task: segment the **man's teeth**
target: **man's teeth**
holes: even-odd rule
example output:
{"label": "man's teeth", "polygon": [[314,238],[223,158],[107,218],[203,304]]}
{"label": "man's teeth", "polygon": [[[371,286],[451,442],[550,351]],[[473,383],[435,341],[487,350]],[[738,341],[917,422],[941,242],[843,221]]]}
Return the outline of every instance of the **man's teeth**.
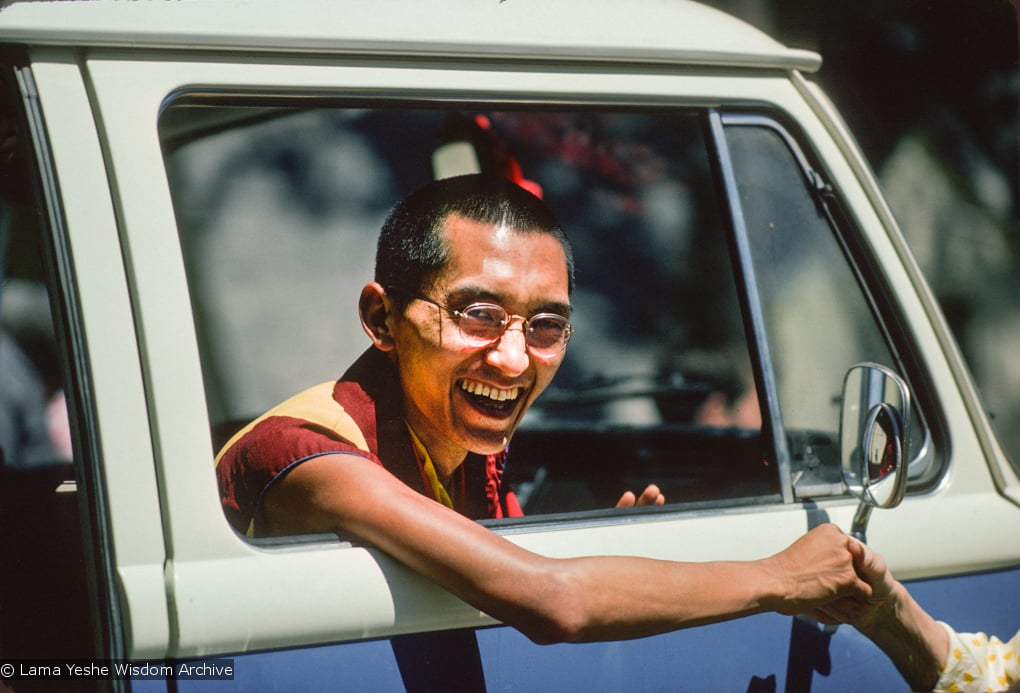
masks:
{"label": "man's teeth", "polygon": [[461,388],[467,392],[474,395],[488,398],[495,401],[499,401],[516,400],[521,388],[502,389],[476,382],[462,381]]}

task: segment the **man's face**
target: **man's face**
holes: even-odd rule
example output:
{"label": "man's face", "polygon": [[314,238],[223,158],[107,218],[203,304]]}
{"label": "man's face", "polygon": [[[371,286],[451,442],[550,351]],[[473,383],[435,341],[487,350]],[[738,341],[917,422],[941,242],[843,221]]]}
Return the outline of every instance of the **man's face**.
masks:
{"label": "man's face", "polygon": [[[550,382],[563,359],[564,351],[545,357],[533,355],[526,347],[520,319],[515,319],[502,337],[486,348],[468,345],[461,335],[455,318],[448,312],[427,301],[414,300],[393,319],[394,353],[406,402],[408,421],[437,463],[459,462],[468,451],[487,455],[504,449],[528,407]],[[455,311],[481,301],[501,306],[510,314],[528,317],[545,312],[569,316],[568,280],[565,254],[558,240],[547,234],[518,232],[453,216],[444,224],[450,258],[447,265],[422,292],[424,296]]]}

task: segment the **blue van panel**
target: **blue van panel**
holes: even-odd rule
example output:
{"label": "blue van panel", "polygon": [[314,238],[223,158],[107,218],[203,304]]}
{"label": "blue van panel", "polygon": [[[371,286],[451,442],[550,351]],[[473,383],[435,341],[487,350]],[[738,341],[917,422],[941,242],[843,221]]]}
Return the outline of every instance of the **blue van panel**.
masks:
{"label": "blue van panel", "polygon": [[[576,645],[537,646],[513,628],[495,627],[476,631],[487,692],[530,693],[573,691],[728,691],[764,693],[768,691],[868,691],[907,690],[907,686],[883,652],[851,627],[825,628],[813,622],[770,613],[638,640]],[[262,691],[405,691],[404,683],[388,639],[246,655],[235,657],[235,681],[178,681],[177,691],[257,690]],[[983,631],[1008,639],[1020,628],[1020,567],[1008,570],[910,582],[908,588],[922,606],[939,619],[947,621],[960,631]],[[475,655],[462,645],[428,664],[444,671],[464,672]],[[137,691],[166,690],[155,682],[138,682]],[[443,639],[442,632],[424,636]]]}
{"label": "blue van panel", "polygon": [[949,624],[961,632],[984,632],[1005,639],[1012,637],[1020,628],[1020,567],[1007,570],[909,582],[907,586],[919,604],[934,617]]}
{"label": "blue van panel", "polygon": [[478,632],[489,691],[622,691],[747,690],[752,675],[765,679],[775,674],[776,664],[787,662],[788,637],[776,637],[777,632],[788,636],[790,619],[772,613],[745,619],[637,640],[579,645],[535,646],[516,630],[503,628]]}
{"label": "blue van panel", "polygon": [[[771,613],[634,641],[580,645],[560,645],[538,648],[517,632],[506,628],[479,632],[489,691],[670,691],[721,691],[836,690],[907,690],[904,683],[887,657],[874,644],[850,628],[840,628],[833,633],[813,624]],[[802,651],[790,661],[790,644],[794,629],[803,628],[816,631],[815,647],[804,647],[806,638],[799,636]],[[788,679],[795,689],[787,688]]]}

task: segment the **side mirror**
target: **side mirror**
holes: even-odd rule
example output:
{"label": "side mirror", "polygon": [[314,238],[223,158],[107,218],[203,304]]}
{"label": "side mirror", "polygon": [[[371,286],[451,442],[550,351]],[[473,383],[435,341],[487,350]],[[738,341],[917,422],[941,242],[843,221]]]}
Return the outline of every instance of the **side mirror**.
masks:
{"label": "side mirror", "polygon": [[910,393],[903,379],[891,370],[878,364],[862,363],[850,368],[844,380],[840,424],[840,452],[843,482],[860,502],[849,533],[862,541],[866,541],[866,527],[873,508],[892,508],[900,503],[905,491],[909,458],[907,425],[910,420]]}

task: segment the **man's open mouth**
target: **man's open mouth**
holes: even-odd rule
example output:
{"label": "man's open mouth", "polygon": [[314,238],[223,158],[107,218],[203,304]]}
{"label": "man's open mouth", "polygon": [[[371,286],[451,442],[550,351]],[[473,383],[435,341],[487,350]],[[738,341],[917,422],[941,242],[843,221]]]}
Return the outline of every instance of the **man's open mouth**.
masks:
{"label": "man's open mouth", "polygon": [[484,410],[500,413],[505,413],[514,409],[521,391],[520,387],[505,389],[495,387],[474,381],[465,380],[460,382],[461,389],[467,394],[470,401],[477,407]]}

